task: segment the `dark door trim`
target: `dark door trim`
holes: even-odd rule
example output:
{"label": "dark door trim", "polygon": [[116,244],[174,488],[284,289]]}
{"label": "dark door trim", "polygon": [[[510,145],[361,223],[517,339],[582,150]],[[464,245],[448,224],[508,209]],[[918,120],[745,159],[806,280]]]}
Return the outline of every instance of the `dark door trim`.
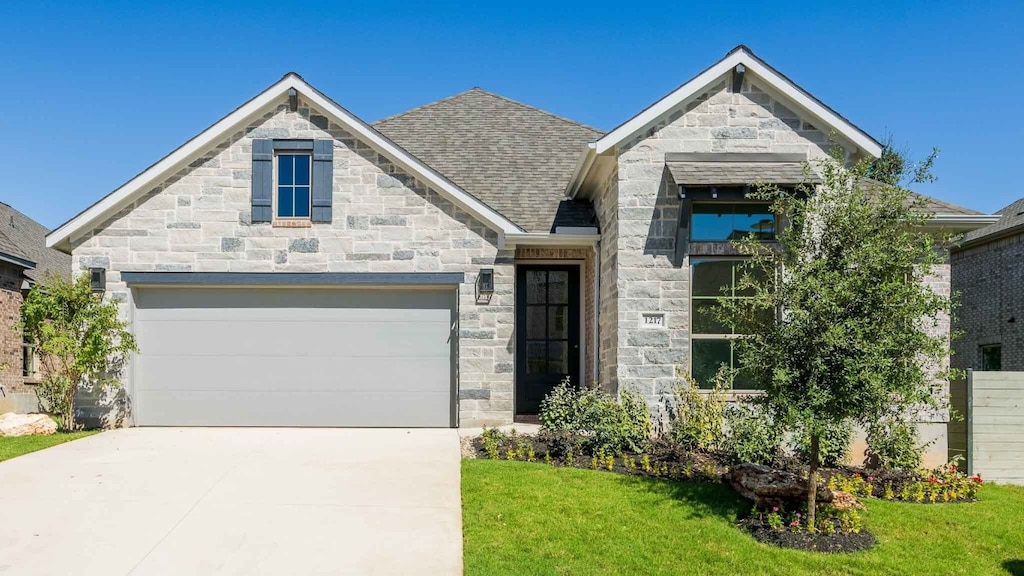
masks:
{"label": "dark door trim", "polygon": [[[582,332],[581,265],[575,261],[562,264],[520,264],[516,265],[515,332],[516,336],[515,361],[514,415],[537,415],[542,397],[567,375],[575,385],[580,386],[582,362]],[[546,275],[543,294],[529,288],[528,278],[536,279],[538,274]],[[553,274],[565,279],[565,293],[553,288]]]}

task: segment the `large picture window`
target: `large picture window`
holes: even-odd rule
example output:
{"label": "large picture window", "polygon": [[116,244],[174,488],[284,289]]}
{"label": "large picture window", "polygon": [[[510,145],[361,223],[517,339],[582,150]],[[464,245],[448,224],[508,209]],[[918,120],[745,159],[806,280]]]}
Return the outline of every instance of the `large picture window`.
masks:
{"label": "large picture window", "polygon": [[[740,268],[741,259],[717,259],[692,259],[690,280],[691,292],[691,374],[701,388],[713,388],[715,374],[723,365],[729,368],[739,368],[740,364],[735,341],[744,333],[729,328],[718,320],[715,312],[719,305],[718,300],[723,297],[733,299],[749,298],[753,295],[736,287],[743,272]],[[742,369],[737,375],[733,384],[735,389],[752,390],[754,385]]]}
{"label": "large picture window", "polygon": [[776,217],[770,210],[768,204],[752,202],[694,202],[692,206],[691,227],[691,241],[727,242],[744,238],[751,234],[761,240],[773,240],[776,236]]}

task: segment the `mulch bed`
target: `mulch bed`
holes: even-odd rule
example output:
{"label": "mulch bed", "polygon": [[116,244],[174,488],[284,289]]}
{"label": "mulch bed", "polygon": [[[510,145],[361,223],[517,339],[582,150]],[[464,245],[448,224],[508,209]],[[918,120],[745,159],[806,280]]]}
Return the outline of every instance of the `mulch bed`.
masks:
{"label": "mulch bed", "polygon": [[757,540],[763,543],[779,547],[799,550],[829,553],[846,553],[867,550],[875,546],[876,540],[872,534],[864,530],[857,533],[844,533],[826,534],[822,533],[794,532],[783,529],[773,529],[747,519],[740,522],[740,526],[748,531]]}

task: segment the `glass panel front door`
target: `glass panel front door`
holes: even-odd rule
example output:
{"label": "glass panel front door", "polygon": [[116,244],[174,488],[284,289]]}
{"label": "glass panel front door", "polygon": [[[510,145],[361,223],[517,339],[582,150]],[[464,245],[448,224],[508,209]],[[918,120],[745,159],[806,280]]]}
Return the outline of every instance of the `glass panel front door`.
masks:
{"label": "glass panel front door", "polygon": [[580,347],[579,266],[537,265],[518,266],[516,308],[516,415],[533,415],[538,413],[541,401],[558,383],[568,376],[574,384],[579,385]]}

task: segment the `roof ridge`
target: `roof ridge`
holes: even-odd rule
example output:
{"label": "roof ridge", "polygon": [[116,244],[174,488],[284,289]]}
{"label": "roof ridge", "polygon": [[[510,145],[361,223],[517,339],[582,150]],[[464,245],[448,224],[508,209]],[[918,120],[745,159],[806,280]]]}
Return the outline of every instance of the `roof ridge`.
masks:
{"label": "roof ridge", "polygon": [[553,113],[535,106],[530,105],[499,94],[494,93],[477,86],[469,89],[447,97],[425,104],[418,106],[400,113],[389,116],[378,120],[372,123],[375,125],[446,102],[465,95],[473,93],[478,93],[507,102],[526,109],[540,113],[560,121],[590,130],[599,135],[605,134],[603,131],[585,124]]}
{"label": "roof ridge", "polygon": [[478,87],[473,87],[467,90],[433,101],[384,117],[372,122],[373,126],[411,113],[420,111],[448,101],[475,91],[486,92]]}
{"label": "roof ridge", "polygon": [[605,132],[591,126],[553,113],[535,106],[529,105],[511,98],[485,90],[479,87],[474,87],[471,91],[478,91],[486,95],[503,100],[521,107],[531,110],[539,112],[555,119],[594,131],[599,134],[603,134]]}

